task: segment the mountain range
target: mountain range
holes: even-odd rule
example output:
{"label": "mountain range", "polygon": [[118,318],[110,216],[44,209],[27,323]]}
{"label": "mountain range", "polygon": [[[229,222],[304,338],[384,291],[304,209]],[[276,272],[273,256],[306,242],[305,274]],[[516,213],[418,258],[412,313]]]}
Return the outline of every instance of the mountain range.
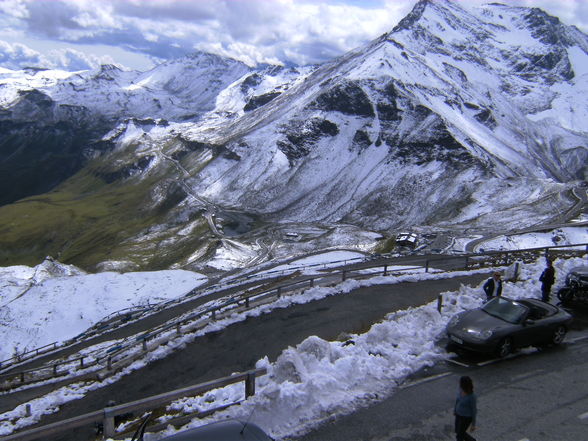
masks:
{"label": "mountain range", "polygon": [[386,251],[395,232],[410,229],[438,243],[463,235],[480,236],[538,225],[560,218],[578,201],[572,190],[587,179],[588,36],[538,9],[492,4],[474,7],[447,0],[423,0],[386,35],[318,67],[251,66],[206,52],[164,63],[147,72],[124,71],[108,65],[97,71],[65,72],[30,69],[19,71],[0,69],[0,265],[36,264],[48,255],[88,270],[185,268],[214,271],[241,268],[276,258],[334,248]]}

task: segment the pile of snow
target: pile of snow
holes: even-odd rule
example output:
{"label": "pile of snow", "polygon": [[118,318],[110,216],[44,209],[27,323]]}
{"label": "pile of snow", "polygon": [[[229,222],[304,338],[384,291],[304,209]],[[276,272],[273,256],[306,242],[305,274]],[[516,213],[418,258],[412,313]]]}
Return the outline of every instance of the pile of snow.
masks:
{"label": "pile of snow", "polygon": [[181,270],[123,273],[108,272],[95,274],[87,274],[76,268],[49,259],[35,267],[17,266],[0,268],[0,333],[2,337],[0,348],[0,361],[11,358],[16,351],[21,352],[44,346],[55,342],[60,343],[76,336],[112,313],[131,307],[145,306],[180,297],[196,287],[205,283],[208,278],[198,273]]}

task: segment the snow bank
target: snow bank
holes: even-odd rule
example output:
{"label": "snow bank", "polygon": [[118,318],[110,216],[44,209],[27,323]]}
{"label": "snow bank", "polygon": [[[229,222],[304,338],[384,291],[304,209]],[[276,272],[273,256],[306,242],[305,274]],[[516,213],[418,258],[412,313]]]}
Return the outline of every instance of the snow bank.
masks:
{"label": "snow bank", "polygon": [[112,313],[129,307],[144,306],[179,297],[207,281],[205,276],[190,271],[174,270],[151,272],[116,273],[112,272],[93,274],[86,274],[74,267],[54,263],[49,265],[47,261],[34,268],[22,266],[0,268],[0,333],[2,337],[0,348],[0,361],[11,358],[15,350],[22,352],[36,348],[55,342],[62,342],[74,337]]}

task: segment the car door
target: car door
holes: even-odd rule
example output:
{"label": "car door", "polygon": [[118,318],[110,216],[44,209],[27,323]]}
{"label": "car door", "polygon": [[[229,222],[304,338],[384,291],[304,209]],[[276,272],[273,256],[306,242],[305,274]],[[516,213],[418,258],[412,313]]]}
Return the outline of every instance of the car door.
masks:
{"label": "car door", "polygon": [[526,345],[539,345],[551,340],[551,335],[553,332],[553,320],[547,313],[547,311],[539,307],[535,307],[530,309],[529,313],[523,324],[526,343]]}
{"label": "car door", "polygon": [[520,347],[524,347],[534,345],[541,341],[541,336],[544,325],[541,321],[534,318],[529,310],[513,328],[512,338],[515,346]]}

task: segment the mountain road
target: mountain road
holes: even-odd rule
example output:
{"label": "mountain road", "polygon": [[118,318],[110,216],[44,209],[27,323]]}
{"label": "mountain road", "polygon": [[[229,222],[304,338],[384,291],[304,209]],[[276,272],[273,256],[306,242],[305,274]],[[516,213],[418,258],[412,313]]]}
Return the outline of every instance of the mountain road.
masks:
{"label": "mountain road", "polygon": [[[124,403],[194,384],[218,378],[253,367],[256,361],[266,356],[273,361],[287,346],[294,346],[313,334],[328,340],[333,340],[347,334],[364,332],[390,312],[424,304],[435,300],[440,292],[459,289],[461,284],[478,285],[486,276],[478,274],[447,279],[366,287],[344,294],[329,297],[308,303],[275,310],[259,317],[251,317],[217,332],[207,334],[186,345],[183,350],[177,351],[165,358],[151,363],[146,367],[111,384],[90,392],[82,398],[63,405],[58,413],[43,417],[39,426],[105,408],[108,402]],[[89,440],[96,436],[92,428],[85,428],[51,439],[64,441],[69,440]],[[4,403],[14,405],[27,400],[19,392],[3,396]]]}

